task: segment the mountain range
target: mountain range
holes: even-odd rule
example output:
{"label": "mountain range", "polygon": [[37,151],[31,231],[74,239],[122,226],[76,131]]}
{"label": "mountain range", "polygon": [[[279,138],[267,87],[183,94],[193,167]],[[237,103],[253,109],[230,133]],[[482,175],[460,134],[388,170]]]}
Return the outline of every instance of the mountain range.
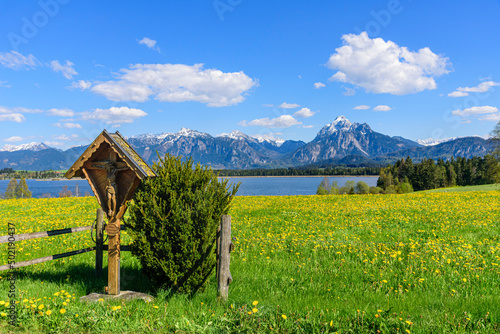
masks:
{"label": "mountain range", "polygon": [[[323,127],[309,144],[302,141],[264,139],[251,137],[239,131],[234,131],[214,137],[209,134],[183,128],[177,133],[145,134],[127,138],[130,144],[144,160],[150,164],[157,160],[157,152],[161,157],[167,153],[193,158],[194,162],[210,166],[215,169],[240,169],[335,165],[362,166],[381,166],[409,156],[416,162],[424,158],[436,159],[440,158],[484,156],[492,149],[487,140],[480,137],[464,137],[442,142],[430,141],[417,142],[398,136],[389,136],[373,131],[367,123],[354,123],[340,115],[331,123]],[[88,146],[80,146],[63,151],[52,148],[42,143],[31,143],[18,146],[6,145],[0,152],[0,169],[8,167],[18,170],[63,170],[69,168]]]}

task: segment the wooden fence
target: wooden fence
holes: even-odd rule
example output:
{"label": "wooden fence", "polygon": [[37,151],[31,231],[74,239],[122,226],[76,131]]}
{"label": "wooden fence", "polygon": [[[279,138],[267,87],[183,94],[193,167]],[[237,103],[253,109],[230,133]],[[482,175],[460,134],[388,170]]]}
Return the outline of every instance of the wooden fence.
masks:
{"label": "wooden fence", "polygon": [[[95,223],[96,235],[96,246],[44,257],[20,262],[16,262],[12,265],[9,264],[0,266],[0,271],[19,268],[31,265],[67,257],[94,251],[96,251],[96,275],[100,276],[102,272],[102,259],[103,251],[107,249],[107,245],[103,244],[104,216],[102,209],[98,209]],[[38,232],[23,234],[0,236],[0,243],[14,242],[52,236],[88,231],[93,230],[93,225],[85,226]],[[128,246],[122,246],[122,251],[127,251],[129,250]]]}
{"label": "wooden fence", "polygon": [[[12,265],[9,264],[0,266],[0,271],[19,268],[31,265],[67,257],[94,251],[96,251],[96,265],[95,270],[97,278],[102,275],[103,261],[103,252],[108,250],[108,245],[104,245],[104,214],[103,209],[99,208],[96,215],[95,226],[96,235],[94,240],[93,235],[94,225],[61,229],[57,230],[14,235],[0,236],[0,243],[14,242],[39,238],[87,231],[91,231],[91,236],[96,246],[30,260],[17,262]],[[217,285],[218,294],[222,299],[226,300],[228,296],[228,286],[233,280],[229,269],[230,263],[230,252],[235,248],[231,240],[231,216],[223,215],[217,232],[216,243],[216,251],[217,263],[216,267]],[[129,245],[120,245],[120,251],[130,251]],[[126,229],[127,225],[121,225],[121,230]]]}

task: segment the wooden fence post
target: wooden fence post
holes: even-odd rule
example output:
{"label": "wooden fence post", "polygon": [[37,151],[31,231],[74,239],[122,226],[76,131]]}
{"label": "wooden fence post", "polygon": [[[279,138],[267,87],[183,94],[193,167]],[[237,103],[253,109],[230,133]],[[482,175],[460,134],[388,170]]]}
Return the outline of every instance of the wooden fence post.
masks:
{"label": "wooden fence post", "polygon": [[102,277],[103,259],[103,235],[104,227],[103,229],[104,223],[104,211],[100,208],[97,209],[96,226],[96,267],[95,271],[96,277]]}
{"label": "wooden fence post", "polygon": [[234,246],[231,241],[231,216],[227,215],[222,215],[216,243],[217,251],[217,274],[216,272],[217,280],[217,289],[218,295],[225,301],[228,297],[228,285],[233,281],[230,271],[230,252],[233,250]]}

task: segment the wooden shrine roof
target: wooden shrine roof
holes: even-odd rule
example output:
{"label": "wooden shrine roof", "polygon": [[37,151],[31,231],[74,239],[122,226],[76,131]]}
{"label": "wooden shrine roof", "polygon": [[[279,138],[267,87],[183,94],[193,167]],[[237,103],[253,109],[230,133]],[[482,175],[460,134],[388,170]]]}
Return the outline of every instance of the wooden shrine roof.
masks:
{"label": "wooden shrine roof", "polygon": [[90,159],[103,143],[108,143],[111,147],[118,155],[136,174],[141,180],[147,177],[152,177],[156,176],[155,172],[151,169],[130,145],[122,135],[117,131],[114,133],[110,133],[104,130],[83,153],[64,175],[69,179],[75,177],[84,177],[82,170],[84,163]]}

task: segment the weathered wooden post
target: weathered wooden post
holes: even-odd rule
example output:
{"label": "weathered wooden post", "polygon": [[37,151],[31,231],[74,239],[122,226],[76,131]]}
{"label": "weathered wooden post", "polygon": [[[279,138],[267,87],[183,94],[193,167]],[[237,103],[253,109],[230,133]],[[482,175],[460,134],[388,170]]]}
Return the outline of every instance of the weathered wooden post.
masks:
{"label": "weathered wooden post", "polygon": [[103,246],[104,240],[103,236],[104,228],[104,211],[100,208],[97,209],[96,224],[96,277],[102,277],[103,257]]}
{"label": "weathered wooden post", "polygon": [[101,207],[107,215],[108,223],[105,228],[109,239],[108,250],[108,294],[115,295],[120,295],[120,221],[126,210],[126,203],[131,199],[136,188],[144,178],[157,176],[152,170],[131,147],[118,131],[113,134],[104,130],[84,152],[68,171],[65,176],[69,178],[76,177],[85,177],[89,183]]}
{"label": "weathered wooden post", "polygon": [[221,222],[218,231],[216,243],[217,267],[216,265],[217,287],[218,294],[223,300],[227,300],[228,296],[228,285],[233,281],[230,271],[230,252],[235,248],[231,240],[231,216],[223,215],[221,218]]}

